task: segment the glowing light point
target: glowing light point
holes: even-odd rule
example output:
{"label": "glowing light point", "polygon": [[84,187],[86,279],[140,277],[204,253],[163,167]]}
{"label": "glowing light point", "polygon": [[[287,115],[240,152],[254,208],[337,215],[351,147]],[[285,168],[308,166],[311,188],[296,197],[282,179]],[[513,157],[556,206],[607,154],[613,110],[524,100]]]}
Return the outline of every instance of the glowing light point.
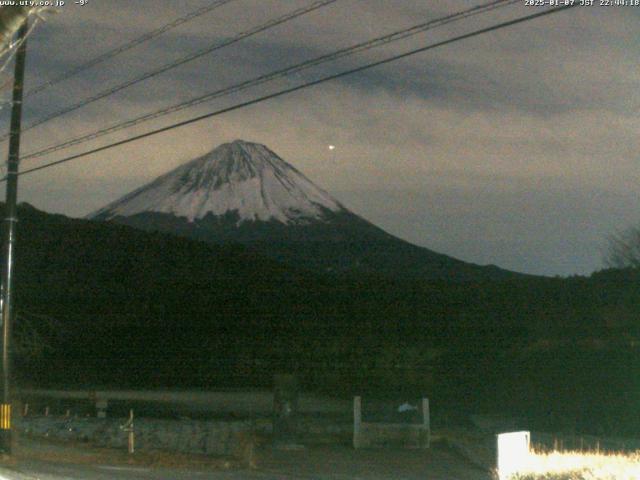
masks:
{"label": "glowing light point", "polygon": [[330,145],[328,146],[329,150],[333,150],[337,147],[334,145]]}

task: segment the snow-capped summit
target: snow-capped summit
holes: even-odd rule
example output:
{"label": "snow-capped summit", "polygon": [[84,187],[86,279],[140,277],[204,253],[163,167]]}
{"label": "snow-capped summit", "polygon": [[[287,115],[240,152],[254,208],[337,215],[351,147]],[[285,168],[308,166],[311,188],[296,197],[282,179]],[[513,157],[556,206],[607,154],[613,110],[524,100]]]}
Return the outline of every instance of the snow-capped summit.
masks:
{"label": "snow-capped summit", "polygon": [[220,217],[230,214],[234,215],[238,224],[248,221],[275,221],[285,224],[302,224],[323,219],[329,211],[336,213],[346,209],[326,192],[312,183],[308,178],[265,146],[260,144],[237,140],[222,145],[205,155],[179,167],[92,214],[90,218],[110,219],[116,217],[129,217],[139,214],[153,212],[167,214],[193,222],[209,215]]}
{"label": "snow-capped summit", "polygon": [[511,273],[496,268],[472,265],[409,243],[390,234],[350,211],[264,145],[238,140],[220,146],[208,154],[183,165],[136,190],[89,216],[93,220],[104,220],[149,231],[162,232],[215,244],[243,244],[255,252],[294,266],[326,272],[357,272],[403,278],[470,280],[511,277]]}

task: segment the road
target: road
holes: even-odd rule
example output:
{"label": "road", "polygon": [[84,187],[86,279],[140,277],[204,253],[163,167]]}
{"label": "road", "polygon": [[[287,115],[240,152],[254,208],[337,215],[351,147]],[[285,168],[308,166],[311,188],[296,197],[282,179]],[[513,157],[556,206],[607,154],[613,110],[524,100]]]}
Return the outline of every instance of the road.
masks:
{"label": "road", "polygon": [[249,471],[218,471],[214,472],[143,467],[111,465],[102,465],[96,466],[76,464],[35,461],[22,463],[10,469],[3,469],[0,473],[0,480],[69,480],[73,479],[92,480],[165,480],[169,479],[178,480],[189,480],[193,479],[212,480],[267,479],[290,478],[285,476],[275,476],[256,473]]}
{"label": "road", "polygon": [[354,450],[348,447],[314,447],[298,451],[281,451],[265,448],[259,454],[258,467],[254,469],[214,469],[203,467],[192,467],[175,469],[118,463],[89,464],[47,460],[21,459],[8,470],[0,470],[0,480],[81,480],[164,480],[168,479],[183,480],[191,479],[214,480],[294,480],[440,480],[491,480],[490,474],[471,465],[452,451],[443,447],[433,448],[427,451],[411,450]]}

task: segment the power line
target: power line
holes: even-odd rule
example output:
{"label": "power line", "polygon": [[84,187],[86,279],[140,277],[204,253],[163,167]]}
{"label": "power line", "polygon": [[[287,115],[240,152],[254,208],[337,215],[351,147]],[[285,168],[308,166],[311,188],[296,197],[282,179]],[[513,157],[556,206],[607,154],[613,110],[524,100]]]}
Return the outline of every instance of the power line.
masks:
{"label": "power line", "polygon": [[[203,120],[282,96],[349,75],[360,72],[423,52],[473,37],[486,33],[532,20],[540,17],[556,13],[575,7],[577,3],[549,9],[544,11],[507,21],[488,27],[480,29],[445,40],[399,54],[371,63],[296,86],[289,88],[199,116],[116,142],[73,155],[23,171],[18,175],[24,175],[48,168],[80,158],[84,157],[165,132]],[[0,182],[7,181],[5,176]]]}
{"label": "power line", "polygon": [[62,143],[48,146],[38,151],[31,152],[21,158],[24,160],[35,158],[98,138],[111,133],[127,128],[225,96],[245,90],[252,87],[314,67],[327,62],[332,61],[410,37],[434,28],[516,3],[520,3],[520,0],[494,0],[494,1],[419,24],[379,37],[347,47],[337,51],[314,58],[292,66],[251,79],[229,87],[223,88],[175,105],[162,108],[158,110],[66,141]]}
{"label": "power line", "polygon": [[24,93],[25,98],[41,92],[54,85],[71,78],[99,64],[107,61],[141,44],[151,40],[166,32],[192,20],[202,16],[222,6],[236,0],[217,0],[206,6],[202,7],[172,21],[156,29],[151,31],[82,64],[77,66],[57,77],[34,87],[28,90]]}
{"label": "power line", "polygon": [[[66,114],[79,109],[89,104],[102,99],[182,65],[238,42],[242,40],[316,10],[336,2],[337,0],[318,0],[313,3],[305,7],[299,8],[277,18],[246,31],[242,32],[227,40],[213,44],[192,54],[188,55],[168,64],[111,88],[105,90],[97,94],[68,107],[62,109],[38,120],[23,128],[23,132],[45,123]],[[9,136],[7,134],[0,136],[0,141],[5,140]]]}

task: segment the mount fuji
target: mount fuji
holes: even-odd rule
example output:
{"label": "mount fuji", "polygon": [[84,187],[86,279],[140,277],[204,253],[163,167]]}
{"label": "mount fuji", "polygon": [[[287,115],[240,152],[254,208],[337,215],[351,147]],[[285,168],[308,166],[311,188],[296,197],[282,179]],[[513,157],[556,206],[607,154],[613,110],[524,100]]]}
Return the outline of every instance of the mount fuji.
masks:
{"label": "mount fuji", "polygon": [[222,145],[205,155],[189,162],[163,175],[88,216],[89,219],[119,223],[150,231],[159,231],[215,243],[239,243],[278,260],[311,269],[331,272],[382,275],[386,276],[459,281],[512,278],[518,274],[490,266],[478,266],[414,245],[391,235],[355,214],[264,145],[237,140]]}

